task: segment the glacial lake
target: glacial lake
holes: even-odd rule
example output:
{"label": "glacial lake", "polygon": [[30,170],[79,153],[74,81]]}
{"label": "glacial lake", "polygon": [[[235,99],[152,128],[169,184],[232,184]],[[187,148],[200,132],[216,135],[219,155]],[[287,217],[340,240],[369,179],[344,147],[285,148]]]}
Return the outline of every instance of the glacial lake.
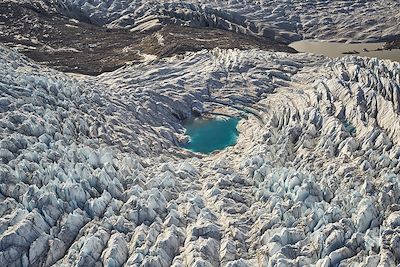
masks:
{"label": "glacial lake", "polygon": [[385,43],[344,43],[332,42],[309,40],[301,40],[303,41],[292,42],[289,46],[295,49],[300,52],[306,52],[316,54],[321,54],[333,58],[346,56],[345,52],[351,52],[356,51],[359,53],[354,53],[353,56],[375,57],[381,59],[391,59],[389,60],[400,62],[400,49],[372,51],[383,47]]}
{"label": "glacial lake", "polygon": [[199,119],[199,118],[192,120],[183,122],[186,130],[186,135],[188,135],[190,139],[189,142],[184,145],[184,148],[188,149],[192,151],[207,154],[217,150],[221,150],[229,146],[235,145],[238,137],[238,132],[237,127],[239,120],[238,118],[227,118],[205,119]]}

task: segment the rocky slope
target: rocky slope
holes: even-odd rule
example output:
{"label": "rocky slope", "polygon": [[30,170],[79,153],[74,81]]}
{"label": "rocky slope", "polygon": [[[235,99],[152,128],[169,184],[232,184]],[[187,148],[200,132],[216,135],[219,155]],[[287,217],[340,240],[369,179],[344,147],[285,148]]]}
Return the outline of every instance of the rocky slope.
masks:
{"label": "rocky slope", "polygon": [[[399,101],[400,67],[398,63],[353,57],[334,60],[303,54],[278,53],[255,50],[223,50],[203,51],[130,66],[96,77],[75,77],[39,66],[5,47],[1,47],[0,68],[1,85],[0,198],[2,203],[0,213],[0,266],[305,266],[394,266],[400,263],[399,124]],[[209,156],[195,155],[177,146],[182,138],[181,119],[191,116],[193,110],[205,112],[220,109],[232,114],[247,114],[238,127],[241,132],[237,145]]]}
{"label": "rocky slope", "polygon": [[130,62],[139,62],[149,54],[154,57],[166,57],[191,51],[198,51],[204,49],[212,49],[217,47],[229,49],[229,48],[250,49],[255,48],[274,51],[297,52],[284,44],[279,43],[269,38],[251,36],[215,28],[195,27],[185,27],[174,25],[165,25],[147,32],[132,32],[124,28],[112,29],[103,27],[90,23],[89,19],[76,15],[81,13],[74,12],[74,17],[81,19],[79,21],[58,13],[56,6],[42,2],[30,2],[22,3],[9,0],[0,2],[0,42],[18,50],[34,60],[53,67],[64,72],[72,72],[91,75],[97,75],[104,72],[115,70]]}

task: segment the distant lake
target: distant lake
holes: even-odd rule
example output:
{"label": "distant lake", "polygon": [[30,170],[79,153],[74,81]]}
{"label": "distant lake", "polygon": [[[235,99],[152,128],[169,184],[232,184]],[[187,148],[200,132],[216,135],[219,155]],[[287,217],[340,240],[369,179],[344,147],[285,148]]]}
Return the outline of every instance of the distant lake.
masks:
{"label": "distant lake", "polygon": [[188,143],[184,145],[185,148],[195,152],[199,152],[201,153],[208,154],[214,151],[223,149],[229,146],[235,145],[238,137],[237,127],[239,120],[238,118],[219,118],[215,119],[196,119],[184,122],[184,126],[186,130],[186,134],[191,138]]}
{"label": "distant lake", "polygon": [[347,55],[343,53],[357,51],[358,53],[353,55],[357,56],[374,57],[381,59],[391,59],[389,60],[400,62],[400,49],[385,50],[377,51],[370,51],[383,47],[385,43],[353,43],[349,44],[347,43],[329,42],[323,41],[305,40],[294,42],[288,45],[300,52],[306,52],[316,54],[321,54],[330,57],[334,58],[338,57],[342,57]]}

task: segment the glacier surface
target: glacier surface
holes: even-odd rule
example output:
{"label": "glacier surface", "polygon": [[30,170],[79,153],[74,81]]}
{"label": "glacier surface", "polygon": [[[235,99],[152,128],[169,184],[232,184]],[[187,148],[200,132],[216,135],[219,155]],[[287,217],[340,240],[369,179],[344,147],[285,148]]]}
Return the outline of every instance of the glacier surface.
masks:
{"label": "glacier surface", "polygon": [[109,27],[126,28],[135,31],[146,31],[158,29],[164,24],[172,24],[218,28],[248,34],[252,34],[276,39],[287,43],[302,39],[317,39],[341,41],[386,41],[398,36],[400,29],[400,3],[395,0],[373,1],[358,0],[354,1],[315,0],[311,1],[291,0],[287,1],[273,0],[252,0],[248,1],[230,0],[225,1],[217,0],[188,0],[184,1],[174,0],[165,1],[99,0],[56,0],[57,5],[60,10],[69,15],[85,18],[96,24]]}
{"label": "glacier surface", "polygon": [[[393,266],[400,263],[400,193],[399,189],[400,125],[400,64],[389,61],[349,56],[333,60],[318,56],[254,50],[243,51],[214,49],[133,65],[95,77],[66,74],[40,66],[16,52],[0,46],[0,110],[1,114],[0,169],[0,262],[2,266],[324,266]],[[240,136],[236,145],[206,157],[178,147],[184,135],[181,121],[191,115],[193,110],[219,110],[234,115],[248,114],[239,123]]]}
{"label": "glacier surface", "polygon": [[[235,267],[256,266],[398,266],[400,262],[400,62],[350,56],[334,59],[304,53],[294,54],[258,50],[212,49],[159,59],[149,55],[140,63],[127,64],[122,68],[96,76],[63,73],[36,63],[16,51],[0,45],[0,266],[144,266],[148,267],[213,266]],[[109,28],[122,28],[142,32],[158,29],[164,24],[212,27],[252,35],[259,35],[286,42],[306,38],[357,41],[387,40],[399,33],[399,1],[378,1],[202,1],[57,0],[53,1],[23,0],[46,6],[43,12],[59,12]],[[182,122],[196,114],[212,113],[242,117],[237,127],[240,133],[236,145],[209,155],[196,154],[180,147],[187,139]]]}

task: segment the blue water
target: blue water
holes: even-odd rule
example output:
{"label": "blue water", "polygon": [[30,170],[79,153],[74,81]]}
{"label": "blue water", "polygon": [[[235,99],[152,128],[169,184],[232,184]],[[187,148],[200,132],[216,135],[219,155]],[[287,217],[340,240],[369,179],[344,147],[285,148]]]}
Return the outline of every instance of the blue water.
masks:
{"label": "blue water", "polygon": [[186,134],[190,137],[190,141],[183,146],[192,151],[201,153],[208,154],[214,151],[223,149],[229,146],[235,145],[237,140],[238,135],[237,126],[239,119],[235,118],[230,118],[226,119],[197,119],[185,122],[184,125],[186,129]]}

